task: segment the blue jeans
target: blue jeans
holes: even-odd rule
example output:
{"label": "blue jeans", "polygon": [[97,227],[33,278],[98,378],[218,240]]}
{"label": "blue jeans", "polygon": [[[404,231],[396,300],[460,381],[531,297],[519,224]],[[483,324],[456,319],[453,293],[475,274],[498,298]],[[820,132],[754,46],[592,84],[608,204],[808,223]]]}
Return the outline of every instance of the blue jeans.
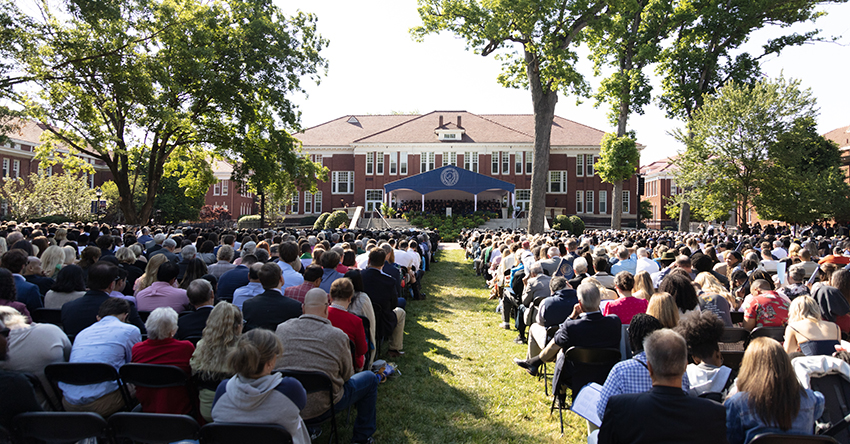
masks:
{"label": "blue jeans", "polygon": [[378,379],[376,375],[368,370],[354,374],[344,385],[344,391],[342,399],[334,406],[337,412],[342,411],[348,408],[353,404],[357,410],[357,414],[354,425],[352,441],[364,441],[373,436],[376,429],[376,408]]}

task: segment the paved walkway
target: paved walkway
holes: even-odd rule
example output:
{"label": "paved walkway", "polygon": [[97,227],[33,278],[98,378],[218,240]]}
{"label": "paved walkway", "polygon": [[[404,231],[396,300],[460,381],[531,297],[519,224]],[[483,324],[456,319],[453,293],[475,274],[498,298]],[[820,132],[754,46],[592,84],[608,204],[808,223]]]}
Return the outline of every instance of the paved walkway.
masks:
{"label": "paved walkway", "polygon": [[462,250],[458,242],[440,242],[438,248],[441,250]]}

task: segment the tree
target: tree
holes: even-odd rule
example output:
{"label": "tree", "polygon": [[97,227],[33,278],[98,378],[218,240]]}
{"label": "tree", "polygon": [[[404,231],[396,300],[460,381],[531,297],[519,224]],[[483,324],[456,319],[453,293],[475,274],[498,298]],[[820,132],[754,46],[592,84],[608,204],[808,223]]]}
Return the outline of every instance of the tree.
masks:
{"label": "tree", "polygon": [[588,0],[419,0],[419,14],[424,24],[410,31],[420,42],[426,34],[449,31],[467,40],[468,48],[485,57],[499,50],[512,50],[515,46],[521,46],[522,50],[498,54],[498,58],[503,61],[503,70],[497,79],[504,87],[530,89],[534,116],[534,148],[528,229],[530,233],[541,233],[544,228],[545,193],[547,180],[551,130],[558,93],[587,95],[588,88],[583,75],[576,70],[577,55],[575,46],[583,29],[593,24],[607,13],[607,2]]}
{"label": "tree", "polygon": [[[784,48],[822,40],[817,30],[802,34],[792,33],[769,40],[755,53],[740,51],[742,45],[750,41],[752,33],[768,25],[788,26],[797,22],[813,21],[824,13],[814,10],[821,4],[842,3],[848,0],[792,0],[786,1],[764,0],[708,0],[704,1],[683,1],[676,4],[671,24],[675,31],[671,42],[662,52],[658,70],[662,77],[663,92],[658,101],[668,116],[688,121],[702,106],[706,97],[714,94],[721,86],[733,81],[740,83],[751,84],[761,76],[760,60],[769,55],[778,55]],[[689,223],[689,202],[680,199],[682,209],[679,225],[679,231],[687,231]]]}
{"label": "tree", "polygon": [[[267,133],[278,127],[297,128],[299,114],[287,97],[287,93],[301,91],[301,77],[316,79],[327,63],[318,53],[328,44],[316,33],[316,17],[301,13],[287,19],[269,0],[136,0],[95,4],[67,0],[64,10],[54,11],[44,2],[42,28],[48,31],[38,36],[41,51],[17,56],[18,67],[32,80],[26,85],[36,93],[21,92],[17,99],[27,106],[27,113],[46,125],[53,139],[38,149],[48,151],[60,143],[73,153],[86,153],[106,163],[121,197],[119,204],[128,224],[148,221],[173,155],[180,154],[199,161],[208,152],[237,164],[247,147],[244,134],[256,126]],[[131,184],[144,166],[146,193],[141,208],[136,205]],[[192,172],[197,164],[183,165],[185,171]],[[287,145],[278,145],[279,150],[292,149]]]}
{"label": "tree", "polygon": [[775,80],[761,80],[750,86],[730,81],[713,97],[706,97],[703,105],[691,116],[686,132],[677,129],[673,135],[688,148],[674,163],[678,168],[675,177],[677,185],[685,190],[674,198],[675,205],[690,201],[696,211],[708,219],[726,219],[731,211],[739,211],[737,220],[745,220],[744,216],[753,205],[753,199],[772,172],[775,160],[771,154],[772,147],[781,136],[791,130],[798,119],[814,118],[816,114],[815,102],[809,90],[800,90],[800,82],[795,80],[787,81],[781,77]]}
{"label": "tree", "polygon": [[628,117],[633,112],[643,114],[643,107],[650,102],[651,87],[644,70],[647,65],[656,61],[660,51],[660,41],[667,36],[669,19],[672,11],[672,2],[668,0],[638,0],[613,2],[617,6],[595,26],[586,29],[584,35],[592,52],[591,56],[597,76],[602,66],[612,64],[617,68],[613,74],[602,81],[596,94],[597,106],[604,101],[611,105],[609,119],[617,128],[617,134],[606,135],[602,143],[600,160],[596,166],[602,180],[613,185],[611,229],[621,228],[622,212],[618,203],[623,190],[623,181],[628,180],[638,169],[640,157],[634,141],[634,135],[627,132]]}
{"label": "tree", "polygon": [[647,220],[651,220],[653,216],[652,209],[652,203],[648,200],[641,200],[639,204],[639,222],[642,223]]}
{"label": "tree", "polygon": [[18,220],[24,220],[53,215],[63,215],[72,220],[85,220],[89,218],[93,202],[95,198],[94,192],[90,189],[85,175],[73,173],[56,174],[49,176],[37,173],[32,173],[26,178],[6,178],[2,187],[2,197],[8,204],[11,215]]}
{"label": "tree", "polygon": [[815,221],[833,219],[846,220],[849,211],[850,186],[845,182],[843,173],[840,168],[841,156],[837,144],[818,135],[814,118],[804,117],[796,120],[790,130],[780,135],[777,141],[769,149],[771,161],[770,169],[753,201],[761,218],[775,219],[794,224],[809,224]]}

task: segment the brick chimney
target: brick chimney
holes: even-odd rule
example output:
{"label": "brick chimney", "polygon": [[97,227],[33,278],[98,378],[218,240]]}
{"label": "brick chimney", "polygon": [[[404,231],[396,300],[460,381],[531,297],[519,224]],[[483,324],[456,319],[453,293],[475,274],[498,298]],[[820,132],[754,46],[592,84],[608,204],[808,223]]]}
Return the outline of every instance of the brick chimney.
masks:
{"label": "brick chimney", "polygon": [[443,125],[443,117],[441,114],[439,117],[439,123],[438,127],[441,128]]}
{"label": "brick chimney", "polygon": [[461,120],[461,116],[459,114],[457,117],[457,126],[460,128],[462,128]]}

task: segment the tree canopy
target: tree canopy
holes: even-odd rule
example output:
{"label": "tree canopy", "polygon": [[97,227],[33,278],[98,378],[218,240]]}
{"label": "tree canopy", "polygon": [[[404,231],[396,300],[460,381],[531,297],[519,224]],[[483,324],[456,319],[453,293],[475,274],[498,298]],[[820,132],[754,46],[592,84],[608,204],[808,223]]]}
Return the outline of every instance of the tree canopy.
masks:
{"label": "tree canopy", "polygon": [[[287,96],[301,90],[302,76],[318,81],[327,63],[318,53],[328,44],[316,31],[316,17],[302,13],[286,18],[270,0],[141,0],[96,2],[68,0],[53,11],[53,3],[41,3],[43,20],[26,33],[39,44],[40,51],[14,51],[14,61],[28,87],[12,92],[13,97],[26,107],[26,114],[47,125],[51,138],[39,148],[45,153],[60,144],[75,153],[86,153],[106,163],[118,188],[120,206],[128,223],[145,223],[151,215],[163,177],[182,170],[179,186],[193,191],[206,190],[211,180],[209,161],[218,157],[233,164],[250,163],[249,169],[257,168],[247,133],[287,132],[298,128],[299,114]],[[145,178],[146,195],[138,207],[131,188],[139,175]],[[300,149],[290,137],[287,144],[277,144],[274,148],[292,154]],[[272,156],[263,160],[281,169],[290,165],[277,163],[281,156]],[[309,174],[309,168],[303,168],[290,174]],[[309,186],[315,175],[302,178]]]}

